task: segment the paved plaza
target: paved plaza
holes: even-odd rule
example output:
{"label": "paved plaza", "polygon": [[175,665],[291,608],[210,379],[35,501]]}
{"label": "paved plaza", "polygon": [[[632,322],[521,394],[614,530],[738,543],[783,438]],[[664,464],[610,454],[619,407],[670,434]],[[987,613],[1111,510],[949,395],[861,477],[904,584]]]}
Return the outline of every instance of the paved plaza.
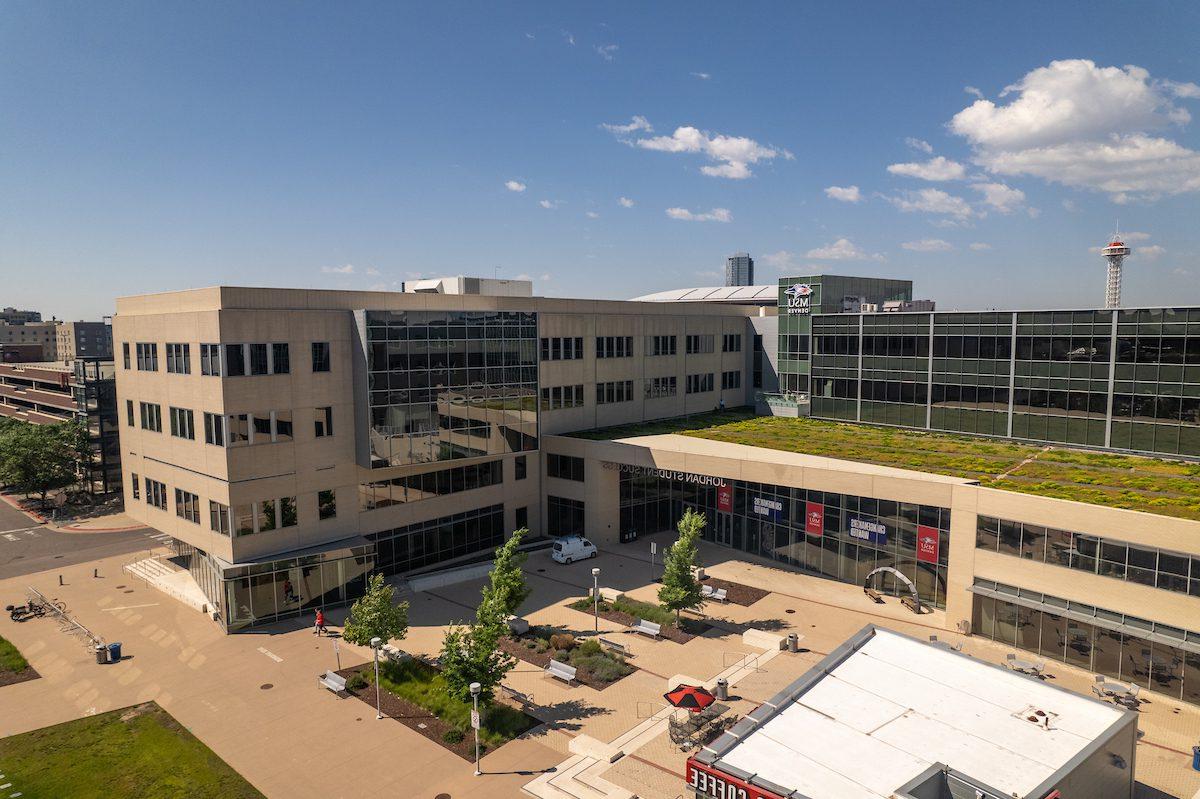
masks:
{"label": "paved plaza", "polygon": [[[686,791],[681,777],[686,756],[668,741],[663,693],[681,675],[706,683],[722,673],[731,677],[732,712],[742,716],[789,683],[865,624],[873,623],[924,639],[931,634],[964,646],[963,651],[998,664],[1011,649],[943,631],[939,611],[918,618],[894,600],[875,606],[857,587],[787,572],[739,552],[705,545],[701,557],[711,575],[772,592],[749,607],[711,604],[705,610],[714,627],[685,645],[623,633],[621,626],[600,618],[600,629],[629,648],[638,671],[601,691],[548,678],[537,668],[520,661],[505,684],[531,697],[544,724],[483,758],[484,776],[474,777],[472,764],[392,720],[376,721],[372,708],[355,698],[340,699],[317,686],[316,675],[338,666],[333,640],[311,635],[311,618],[226,636],[208,618],[120,572],[123,556],[0,581],[0,598],[15,603],[29,584],[66,602],[73,615],[107,641],[122,641],[127,660],[99,667],[83,644],[46,618],[19,624],[0,619],[0,634],[17,644],[43,678],[2,688],[1,737],[149,700],[156,701],[259,789],[270,797],[356,797],[380,792],[415,797],[514,797],[529,792],[554,797],[564,784],[585,799],[605,795],[570,781],[575,771],[645,799],[675,799]],[[527,568],[533,593],[523,608],[529,621],[587,634],[594,626],[592,615],[565,607],[591,587],[591,567],[601,567],[600,583],[646,601],[655,598],[645,539],[568,567],[553,563],[544,551],[531,556]],[[1190,770],[1190,751],[1200,735],[1200,710],[1154,693],[1143,693],[1136,767],[1142,797],[1192,797],[1200,788],[1200,773]],[[399,647],[417,653],[437,653],[446,624],[471,617],[483,581],[478,579],[409,595],[411,633]],[[742,632],[751,628],[802,635],[802,653],[772,653],[743,644]],[[621,745],[626,755],[611,765],[579,757],[570,744],[581,736]],[[1052,683],[1086,694],[1092,676],[1065,664],[1049,663]],[[369,650],[338,642],[342,667],[369,660]],[[330,613],[334,630],[344,621],[345,609]],[[656,535],[660,549],[670,538]]]}

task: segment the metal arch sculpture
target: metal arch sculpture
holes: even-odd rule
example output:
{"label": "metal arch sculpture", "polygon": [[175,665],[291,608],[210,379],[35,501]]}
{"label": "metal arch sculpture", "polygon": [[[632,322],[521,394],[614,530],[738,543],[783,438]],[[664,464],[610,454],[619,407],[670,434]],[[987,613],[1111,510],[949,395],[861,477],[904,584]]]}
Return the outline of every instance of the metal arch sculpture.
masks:
{"label": "metal arch sculpture", "polygon": [[915,613],[919,615],[922,613],[921,601],[916,586],[908,577],[898,570],[893,567],[886,566],[877,568],[870,572],[866,577],[864,581],[864,589],[870,588],[872,579],[878,574],[882,572],[889,572],[895,575],[903,584],[907,586],[911,593],[915,604]]}

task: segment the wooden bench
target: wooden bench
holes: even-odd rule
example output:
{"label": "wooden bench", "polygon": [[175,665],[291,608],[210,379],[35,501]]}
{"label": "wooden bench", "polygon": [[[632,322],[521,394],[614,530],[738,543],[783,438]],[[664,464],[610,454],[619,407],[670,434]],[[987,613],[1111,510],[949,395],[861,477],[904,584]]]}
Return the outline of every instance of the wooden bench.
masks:
{"label": "wooden bench", "polygon": [[709,599],[720,602],[727,602],[727,590],[723,588],[715,589],[708,585],[701,586],[701,594],[704,599]]}
{"label": "wooden bench", "polygon": [[656,639],[661,635],[661,625],[657,623],[652,622],[642,619],[638,619],[636,624],[629,628],[631,631],[644,634]]}
{"label": "wooden bench", "polygon": [[318,677],[319,686],[323,686],[336,694],[341,695],[346,693],[346,678],[339,675],[332,671],[328,671],[322,676]]}
{"label": "wooden bench", "polygon": [[628,656],[629,652],[628,648],[621,644],[615,641],[601,637],[599,637],[597,642],[609,649],[617,652],[624,656]]}
{"label": "wooden bench", "polygon": [[903,605],[913,612],[919,614],[923,612],[915,599],[910,595],[903,595],[900,600]]}
{"label": "wooden bench", "polygon": [[864,588],[864,592],[871,600],[877,604],[883,604],[884,600],[881,594],[874,589],[868,587]]}
{"label": "wooden bench", "polygon": [[569,684],[576,680],[576,668],[568,664],[560,662],[556,660],[551,660],[545,668],[545,673],[563,680]]}

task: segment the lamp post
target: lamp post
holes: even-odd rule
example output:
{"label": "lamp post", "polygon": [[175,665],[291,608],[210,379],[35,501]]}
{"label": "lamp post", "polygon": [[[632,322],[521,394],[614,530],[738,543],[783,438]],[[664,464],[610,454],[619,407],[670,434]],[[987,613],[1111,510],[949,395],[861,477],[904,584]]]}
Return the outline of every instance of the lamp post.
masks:
{"label": "lamp post", "polygon": [[472,682],[469,687],[473,702],[473,707],[472,726],[474,730],[475,744],[475,776],[479,776],[482,774],[480,767],[479,729],[480,723],[478,709],[478,700],[481,690],[481,684],[478,682]]}
{"label": "lamp post", "polygon": [[381,711],[380,690],[379,665],[379,653],[382,643],[382,639],[378,637],[373,637],[369,643],[374,652],[374,661],[375,679],[377,699],[377,720],[384,719]]}
{"label": "lamp post", "polygon": [[596,635],[598,636],[598,602],[599,598],[598,579],[601,570],[597,567],[593,567],[591,571],[594,581],[594,588],[593,592],[594,598],[594,627]]}

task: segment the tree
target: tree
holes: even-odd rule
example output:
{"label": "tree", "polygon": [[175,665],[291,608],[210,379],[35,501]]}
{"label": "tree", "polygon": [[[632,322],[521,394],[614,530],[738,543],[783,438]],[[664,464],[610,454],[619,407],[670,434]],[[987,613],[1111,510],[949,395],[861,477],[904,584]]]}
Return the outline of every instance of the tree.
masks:
{"label": "tree", "polygon": [[69,485],[77,479],[79,462],[88,445],[86,429],[77,421],[41,425],[22,423],[0,427],[0,483],[11,485],[22,493],[38,494],[43,504],[50,490]]}
{"label": "tree", "polygon": [[532,590],[527,584],[523,570],[523,566],[527,559],[527,554],[520,552],[518,548],[523,537],[529,532],[523,528],[513,532],[508,540],[496,551],[489,582],[483,589],[482,600],[479,611],[481,615],[502,624],[506,623],[509,616],[514,615],[520,606],[528,597]]}
{"label": "tree", "polygon": [[657,594],[662,606],[676,613],[676,627],[680,622],[681,610],[700,608],[704,603],[699,582],[696,578],[693,570],[696,565],[698,537],[706,523],[706,517],[688,508],[677,524],[679,539],[665,552],[662,585]]}
{"label": "tree", "polygon": [[481,684],[480,701],[489,704],[494,697],[495,690],[505,676],[515,665],[516,660],[496,646],[505,629],[494,623],[478,621],[470,626],[453,625],[446,631],[440,656],[440,667],[450,695],[462,701],[469,701],[471,697],[469,687],[473,681]]}
{"label": "tree", "polygon": [[395,639],[400,640],[407,636],[409,602],[394,603],[394,587],[385,583],[382,573],[371,575],[365,595],[354,602],[343,632],[343,638],[351,643],[368,646],[372,638],[378,637],[385,642]]}

